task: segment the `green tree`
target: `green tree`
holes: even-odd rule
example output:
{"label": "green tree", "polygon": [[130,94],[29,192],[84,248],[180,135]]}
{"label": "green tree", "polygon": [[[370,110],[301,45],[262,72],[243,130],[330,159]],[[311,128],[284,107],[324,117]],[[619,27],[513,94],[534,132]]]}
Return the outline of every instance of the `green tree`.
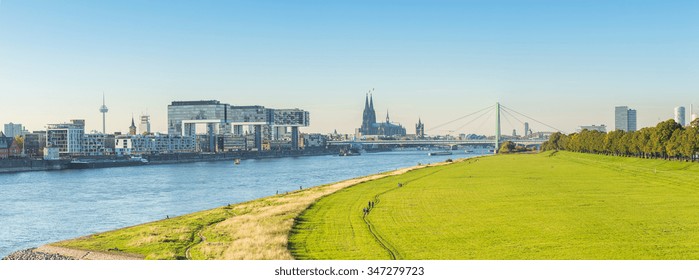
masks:
{"label": "green tree", "polygon": [[682,129],[682,126],[674,121],[674,119],[670,119],[656,125],[654,132],[651,137],[652,137],[652,143],[653,145],[652,152],[656,154],[656,157],[661,157],[666,158],[668,153],[667,145],[675,130]]}
{"label": "green tree", "polygon": [[19,150],[23,150],[24,146],[24,138],[21,136],[19,135],[14,137],[14,141],[18,144],[16,145],[21,149]]}
{"label": "green tree", "polygon": [[514,142],[510,141],[505,141],[507,142],[502,143],[498,152],[499,153],[509,153],[515,150],[516,145]]}
{"label": "green tree", "polygon": [[675,130],[670,138],[666,143],[665,148],[667,156],[671,158],[678,159],[683,156],[683,152],[681,148],[683,141],[684,134],[682,129]]}
{"label": "green tree", "polygon": [[682,153],[687,159],[691,161],[695,161],[697,152],[699,152],[699,126],[688,126],[683,132],[684,137],[682,139],[681,149]]}
{"label": "green tree", "polygon": [[615,130],[605,135],[604,144],[604,150],[611,154],[616,155],[620,155],[620,148],[619,150],[620,143],[625,135],[625,132],[621,130]]}
{"label": "green tree", "polygon": [[563,150],[562,139],[565,135],[559,132],[556,132],[551,135],[547,141],[542,144],[542,149],[546,151],[547,150]]}

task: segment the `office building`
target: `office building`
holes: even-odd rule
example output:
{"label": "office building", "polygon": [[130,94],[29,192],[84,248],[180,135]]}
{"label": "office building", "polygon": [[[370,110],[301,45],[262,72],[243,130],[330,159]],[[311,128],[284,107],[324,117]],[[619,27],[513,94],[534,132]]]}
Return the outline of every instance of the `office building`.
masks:
{"label": "office building", "polygon": [[207,101],[175,101],[168,105],[168,135],[192,135],[196,134],[196,124],[199,123],[209,125],[220,131],[225,129],[225,124],[228,119],[228,110],[230,106],[215,100]]}
{"label": "office building", "polygon": [[632,132],[637,130],[637,121],[636,110],[630,109],[626,106],[616,106],[615,109],[615,130],[620,130],[628,132]]}
{"label": "office building", "polygon": [[149,115],[141,115],[140,118],[139,133],[142,134],[151,134],[151,130],[150,117]]}
{"label": "office building", "polygon": [[[249,149],[262,150],[263,141],[279,140],[290,141],[292,149],[299,149],[299,127],[309,126],[310,121],[309,112],[299,109],[270,109],[263,106],[233,106],[214,100],[208,101],[176,101],[168,106],[168,132],[172,135],[188,136],[199,134],[207,137],[199,137],[198,146],[203,150],[211,151],[225,149],[224,146],[231,147],[239,147],[243,136],[253,135],[254,145],[244,145]],[[197,130],[198,126],[205,127],[205,133]],[[226,139],[231,140],[231,144],[226,144]],[[286,132],[289,127],[291,132]]]}
{"label": "office building", "polygon": [[676,122],[682,126],[684,126],[686,125],[685,120],[685,107],[681,106],[679,106],[674,108],[674,118],[675,122]]}

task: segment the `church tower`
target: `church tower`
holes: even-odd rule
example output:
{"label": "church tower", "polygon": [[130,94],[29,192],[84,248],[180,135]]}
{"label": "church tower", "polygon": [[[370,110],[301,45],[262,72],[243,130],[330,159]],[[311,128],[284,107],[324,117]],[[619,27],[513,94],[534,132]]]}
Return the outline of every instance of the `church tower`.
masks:
{"label": "church tower", "polygon": [[370,94],[370,101],[369,112],[370,120],[369,118],[370,123],[375,124],[376,122],[376,113],[373,104],[373,96],[374,95]]}
{"label": "church tower", "polygon": [[416,125],[416,137],[419,139],[423,139],[424,137],[424,123],[421,122],[421,120],[420,118],[418,122]]}
{"label": "church tower", "polygon": [[129,128],[129,135],[136,135],[136,128],[133,116],[132,117],[132,122],[130,127]]}
{"label": "church tower", "polygon": [[365,105],[363,113],[362,121],[362,125],[359,131],[364,135],[374,135],[378,133],[375,127],[376,121],[376,114],[373,105],[373,97],[369,92],[365,98]]}

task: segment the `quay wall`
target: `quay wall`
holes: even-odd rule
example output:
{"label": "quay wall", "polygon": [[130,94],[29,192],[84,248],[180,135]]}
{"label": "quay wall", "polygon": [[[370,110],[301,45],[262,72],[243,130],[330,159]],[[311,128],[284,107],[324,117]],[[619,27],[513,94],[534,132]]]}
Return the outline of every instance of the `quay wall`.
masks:
{"label": "quay wall", "polygon": [[27,159],[4,159],[0,161],[0,173],[24,172],[33,171],[39,171],[58,170],[67,169],[69,165],[70,160],[49,160]]}
{"label": "quay wall", "polygon": [[[214,161],[222,161],[238,159],[244,160],[249,159],[292,157],[304,156],[333,155],[338,153],[338,149],[305,149],[307,150],[289,151],[265,151],[261,152],[251,151],[242,151],[212,154],[202,153],[185,153],[144,155],[143,158],[148,159],[149,164],[169,164]],[[0,173],[24,172],[33,171],[43,171],[71,169],[70,159],[56,160],[24,159],[2,159],[0,162]],[[93,160],[124,160],[124,157],[108,156],[91,156],[78,158],[82,160],[88,159]],[[125,164],[96,163],[83,168],[103,168],[121,166],[125,166]]]}

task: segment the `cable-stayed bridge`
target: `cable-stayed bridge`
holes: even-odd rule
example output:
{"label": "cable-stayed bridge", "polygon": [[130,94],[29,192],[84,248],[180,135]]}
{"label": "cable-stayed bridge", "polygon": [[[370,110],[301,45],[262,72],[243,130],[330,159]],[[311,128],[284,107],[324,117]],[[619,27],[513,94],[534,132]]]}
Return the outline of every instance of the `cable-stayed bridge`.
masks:
{"label": "cable-stayed bridge", "polygon": [[546,141],[548,137],[531,137],[532,134],[525,130],[525,137],[513,137],[503,136],[501,132],[502,125],[501,120],[503,119],[511,125],[513,120],[515,120],[527,128],[528,124],[520,119],[529,120],[535,123],[548,128],[553,132],[562,132],[562,131],[519,112],[498,103],[485,108],[431,128],[430,132],[454,124],[462,124],[455,130],[460,130],[486,116],[495,117],[494,126],[494,135],[485,139],[407,139],[385,140],[364,140],[360,139],[341,141],[329,141],[329,145],[340,146],[426,146],[430,145],[437,146],[454,146],[467,145],[499,147],[504,141],[511,141],[518,145],[538,147]]}

